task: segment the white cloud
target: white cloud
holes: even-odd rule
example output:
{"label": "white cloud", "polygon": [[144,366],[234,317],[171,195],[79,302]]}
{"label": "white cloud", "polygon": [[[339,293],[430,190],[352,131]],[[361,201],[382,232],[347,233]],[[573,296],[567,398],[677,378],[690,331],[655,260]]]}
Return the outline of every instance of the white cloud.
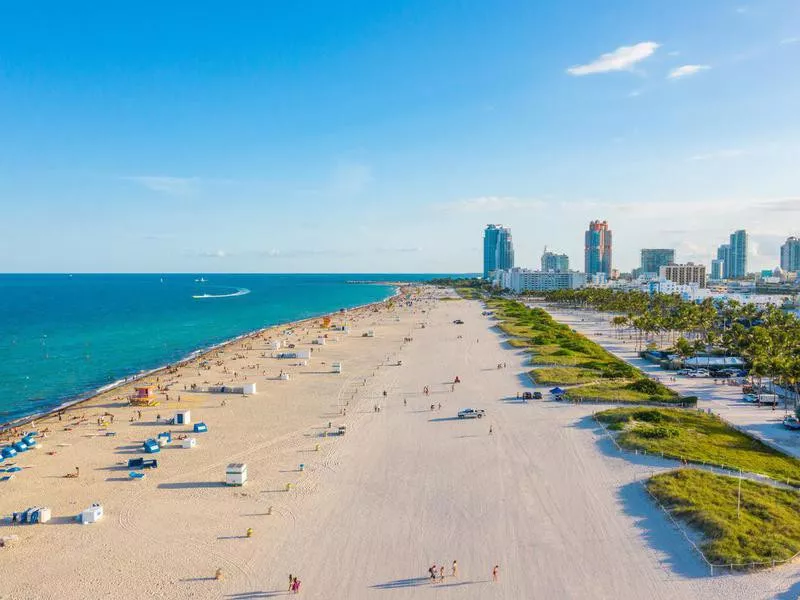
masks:
{"label": "white cloud", "polygon": [[672,69],[668,75],[668,79],[676,79],[681,78],[687,76],[693,75],[701,71],[710,69],[711,67],[707,65],[693,65],[685,65]]}
{"label": "white cloud", "polygon": [[511,210],[524,210],[539,209],[546,205],[541,200],[531,199],[525,199],[508,196],[483,196],[444,203],[437,205],[438,209],[443,211],[473,213],[495,212]]}
{"label": "white cloud", "polygon": [[632,46],[622,46],[611,52],[603,54],[598,58],[588,64],[572,66],[566,70],[570,75],[579,76],[616,71],[622,71],[629,70],[637,63],[647,58],[653,54],[660,45],[656,42],[648,41],[638,43]]}
{"label": "white cloud", "polygon": [[228,256],[228,253],[222,249],[214,251],[203,251],[199,252],[199,256],[207,258],[224,258]]}
{"label": "white cloud", "polygon": [[725,149],[691,156],[689,160],[700,161],[721,159],[734,158],[742,156],[747,153],[743,150],[739,149]]}
{"label": "white cloud", "polygon": [[183,196],[190,195],[196,192],[199,182],[199,178],[187,178],[164,176],[132,176],[128,177],[123,177],[124,180],[131,181],[141,185],[152,191],[174,196]]}

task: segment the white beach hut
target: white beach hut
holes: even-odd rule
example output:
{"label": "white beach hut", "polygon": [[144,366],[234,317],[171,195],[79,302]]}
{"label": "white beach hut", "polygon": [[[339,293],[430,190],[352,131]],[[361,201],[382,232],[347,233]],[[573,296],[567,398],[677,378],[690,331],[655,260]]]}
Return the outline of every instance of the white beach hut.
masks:
{"label": "white beach hut", "polygon": [[334,373],[342,373],[343,367],[343,366],[342,362],[333,362],[332,365],[332,369]]}
{"label": "white beach hut", "polygon": [[281,374],[280,372],[278,379],[281,380],[287,381],[290,379],[289,374],[290,373],[283,372]]}
{"label": "white beach hut", "polygon": [[245,394],[256,394],[256,383],[244,383],[242,389],[242,393]]}
{"label": "white beach hut", "polygon": [[312,350],[310,349],[298,349],[295,354],[295,357],[301,359],[310,359],[311,357]]}
{"label": "white beach hut", "polygon": [[100,520],[103,516],[103,509],[102,505],[98,504],[93,504],[92,506],[86,509],[81,512],[81,523],[85,524],[90,523],[94,523]]}
{"label": "white beach hut", "polygon": [[270,348],[273,350],[277,350],[281,348],[281,341],[277,340],[274,340],[270,342]]}
{"label": "white beach hut", "polygon": [[178,411],[175,416],[174,420],[176,425],[191,425],[191,415],[189,410],[184,410],[182,411]]}
{"label": "white beach hut", "polygon": [[317,337],[313,342],[314,344],[319,345],[325,345],[327,340],[326,339],[325,337],[319,336],[321,337]]}
{"label": "white beach hut", "polygon": [[185,438],[182,442],[181,444],[183,449],[190,449],[196,447],[197,441],[196,443],[196,438]]}
{"label": "white beach hut", "polygon": [[244,463],[232,463],[227,466],[225,484],[231,486],[241,486],[247,481],[247,465]]}

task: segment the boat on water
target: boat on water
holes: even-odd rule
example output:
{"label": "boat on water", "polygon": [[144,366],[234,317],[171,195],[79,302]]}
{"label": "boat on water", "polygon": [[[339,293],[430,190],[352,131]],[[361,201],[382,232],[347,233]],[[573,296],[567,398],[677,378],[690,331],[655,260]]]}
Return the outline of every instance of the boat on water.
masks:
{"label": "boat on water", "polygon": [[195,279],[195,282],[200,283],[204,283],[208,280],[203,277],[199,277],[201,278]]}

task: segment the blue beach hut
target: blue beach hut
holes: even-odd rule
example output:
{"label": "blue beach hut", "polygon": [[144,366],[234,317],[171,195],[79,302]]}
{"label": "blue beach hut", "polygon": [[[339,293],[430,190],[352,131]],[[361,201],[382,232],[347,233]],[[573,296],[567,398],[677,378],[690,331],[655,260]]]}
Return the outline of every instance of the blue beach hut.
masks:
{"label": "blue beach hut", "polygon": [[160,452],[160,448],[158,442],[153,439],[149,439],[144,442],[143,447],[145,453],[156,453]]}
{"label": "blue beach hut", "polygon": [[209,430],[204,422],[194,423],[193,431],[196,433],[206,432]]}
{"label": "blue beach hut", "polygon": [[29,448],[35,447],[37,443],[30,434],[28,435],[23,437],[21,441],[25,443],[28,447]]}
{"label": "blue beach hut", "polygon": [[17,450],[12,446],[7,446],[0,451],[0,453],[4,459],[14,458],[17,454]]}
{"label": "blue beach hut", "polygon": [[18,452],[24,452],[28,450],[28,446],[25,442],[21,441],[17,442],[13,444],[14,449]]}

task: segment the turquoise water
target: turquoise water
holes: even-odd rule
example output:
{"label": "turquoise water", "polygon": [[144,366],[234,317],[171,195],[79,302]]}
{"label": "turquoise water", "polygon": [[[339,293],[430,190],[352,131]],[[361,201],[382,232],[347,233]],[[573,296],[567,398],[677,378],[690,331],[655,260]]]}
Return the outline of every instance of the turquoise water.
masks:
{"label": "turquoise water", "polygon": [[52,408],[124,378],[177,361],[192,352],[269,325],[310,317],[387,298],[395,291],[391,286],[348,284],[347,280],[422,280],[427,276],[391,275],[207,275],[204,283],[194,275],[58,275],[0,275],[0,424]]}

